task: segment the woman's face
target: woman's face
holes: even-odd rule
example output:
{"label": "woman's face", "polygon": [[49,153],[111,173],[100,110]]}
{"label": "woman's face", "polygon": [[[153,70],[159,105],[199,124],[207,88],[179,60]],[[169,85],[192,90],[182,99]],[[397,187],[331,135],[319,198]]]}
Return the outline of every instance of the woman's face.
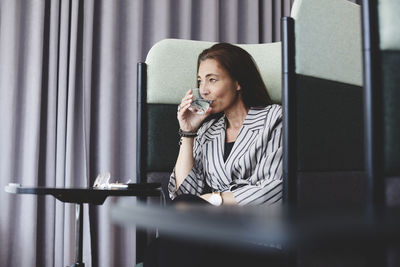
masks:
{"label": "woman's face", "polygon": [[212,109],[212,113],[216,113],[221,112],[233,107],[238,101],[242,101],[239,93],[240,87],[237,81],[234,81],[230,76],[226,70],[222,68],[216,60],[212,59],[207,59],[200,62],[198,73],[198,82],[201,94],[205,99],[213,101],[211,105]]}

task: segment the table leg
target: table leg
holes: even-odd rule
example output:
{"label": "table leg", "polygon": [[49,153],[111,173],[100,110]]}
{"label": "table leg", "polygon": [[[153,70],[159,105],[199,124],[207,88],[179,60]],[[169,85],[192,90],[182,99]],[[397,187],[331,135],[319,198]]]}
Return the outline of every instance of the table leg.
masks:
{"label": "table leg", "polygon": [[76,211],[75,220],[76,224],[75,229],[75,243],[76,241],[75,249],[75,263],[70,267],[84,267],[84,264],[82,260],[83,250],[83,203],[78,204],[77,202],[76,207]]}

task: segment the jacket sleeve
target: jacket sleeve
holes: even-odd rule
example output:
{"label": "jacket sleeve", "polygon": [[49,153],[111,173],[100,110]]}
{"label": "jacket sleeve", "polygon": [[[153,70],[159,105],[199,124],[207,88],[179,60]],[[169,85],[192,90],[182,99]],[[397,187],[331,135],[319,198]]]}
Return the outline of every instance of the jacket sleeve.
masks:
{"label": "jacket sleeve", "polygon": [[282,150],[282,117],[281,113],[275,119],[271,120],[271,124],[266,126],[263,133],[263,138],[264,142],[261,143],[260,148],[262,151],[260,159],[257,161],[255,170],[251,175],[251,177],[234,181],[230,184],[230,189],[239,205],[254,205],[265,204],[270,205],[281,202],[282,198],[283,181],[282,162],[283,157]]}
{"label": "jacket sleeve", "polygon": [[201,195],[203,191],[205,184],[205,177],[204,170],[202,162],[202,148],[201,144],[202,134],[204,131],[205,125],[198,130],[199,135],[196,137],[193,148],[193,154],[194,160],[193,167],[187,176],[178,189],[176,189],[175,170],[171,174],[168,186],[169,195],[171,199],[173,199],[180,194],[184,194]]}

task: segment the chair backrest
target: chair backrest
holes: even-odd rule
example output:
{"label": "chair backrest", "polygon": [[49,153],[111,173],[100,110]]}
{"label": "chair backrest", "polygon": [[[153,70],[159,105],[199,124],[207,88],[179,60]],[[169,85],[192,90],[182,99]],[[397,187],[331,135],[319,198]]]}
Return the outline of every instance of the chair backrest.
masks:
{"label": "chair backrest", "polygon": [[296,62],[295,67],[296,73],[303,75],[341,83],[362,86],[362,63],[360,6],[345,0],[335,0],[331,1],[319,0],[295,0],[291,12],[291,16],[295,21],[295,41],[296,53],[295,58]]}
{"label": "chair backrest", "polygon": [[284,168],[285,178],[295,190],[290,191],[287,183],[285,191],[297,194],[291,204],[297,203],[298,206],[364,206],[366,188],[363,157],[362,68],[360,16],[360,7],[346,0],[327,1],[315,0],[296,0],[292,8],[291,19],[285,19],[283,26],[283,57],[284,81],[283,88],[285,131],[284,143],[285,157]]}
{"label": "chair backrest", "polygon": [[375,1],[367,0],[363,4],[363,33],[364,57],[365,107],[366,121],[365,129],[366,143],[366,166],[370,187],[370,204],[379,208],[385,205],[400,206],[400,157],[400,92],[399,88],[400,80],[400,15],[400,2],[395,0]]}
{"label": "chair backrest", "polygon": [[[181,99],[187,90],[196,86],[197,78],[197,56],[205,49],[210,47],[216,43],[211,42],[176,39],[164,39],[153,46],[148,53],[146,63],[148,67],[147,74],[148,79],[147,84],[147,103],[179,104]],[[272,98],[276,103],[280,103],[281,99],[281,42],[261,44],[236,44],[251,54],[257,65]]]}
{"label": "chair backrest", "polygon": [[[211,47],[214,43],[210,42],[174,39],[165,39],[155,44],[150,50],[144,63],[139,64],[139,69],[148,69],[144,72],[140,71],[139,79],[146,80],[146,85],[142,86],[142,96],[138,98],[141,107],[146,107],[141,114],[145,116],[141,118],[145,123],[143,128],[146,132],[141,134],[142,138],[140,142],[145,142],[146,160],[141,162],[142,172],[138,177],[148,176],[152,182],[161,182],[165,185],[174,166],[178,151],[178,125],[176,117],[176,109],[186,91],[196,86],[197,78],[197,56],[205,49]],[[250,53],[256,62],[273,101],[277,103],[281,102],[281,42],[265,44],[248,44],[238,45]]]}

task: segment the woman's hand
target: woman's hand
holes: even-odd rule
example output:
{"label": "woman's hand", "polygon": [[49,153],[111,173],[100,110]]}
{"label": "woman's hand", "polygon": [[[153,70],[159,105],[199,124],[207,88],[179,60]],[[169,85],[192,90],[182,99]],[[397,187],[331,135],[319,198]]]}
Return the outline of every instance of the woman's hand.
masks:
{"label": "woman's hand", "polygon": [[184,131],[193,132],[197,131],[197,130],[202,122],[211,112],[211,107],[209,107],[205,114],[200,115],[192,112],[188,109],[193,101],[193,97],[192,90],[189,90],[183,98],[179,106],[178,107],[177,117],[179,124],[180,128]]}

